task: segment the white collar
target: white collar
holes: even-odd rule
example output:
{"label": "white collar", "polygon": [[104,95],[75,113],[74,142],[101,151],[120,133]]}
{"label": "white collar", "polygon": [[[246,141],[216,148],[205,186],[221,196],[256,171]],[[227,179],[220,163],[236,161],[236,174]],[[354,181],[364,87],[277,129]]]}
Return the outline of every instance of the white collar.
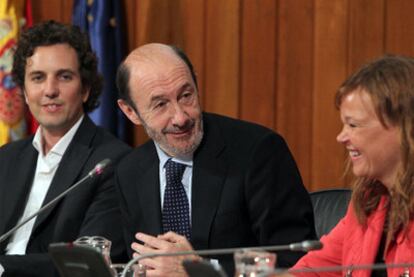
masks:
{"label": "white collar", "polygon": [[[84,115],[82,115],[78,120],[63,137],[61,137],[57,143],[53,146],[49,153],[53,153],[58,155],[62,157],[64,153],[72,140],[82,121],[84,117]],[[44,156],[42,144],[42,126],[40,125],[36,131],[32,144],[37,151],[38,151],[40,155]]]}

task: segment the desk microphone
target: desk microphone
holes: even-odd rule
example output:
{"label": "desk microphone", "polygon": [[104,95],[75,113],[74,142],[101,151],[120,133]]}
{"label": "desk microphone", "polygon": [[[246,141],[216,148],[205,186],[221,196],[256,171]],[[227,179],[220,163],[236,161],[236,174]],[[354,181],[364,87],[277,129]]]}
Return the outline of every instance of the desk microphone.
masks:
{"label": "desk microphone", "polygon": [[183,256],[190,255],[209,256],[214,255],[233,254],[238,251],[246,250],[251,251],[298,251],[309,252],[307,251],[322,249],[323,245],[320,241],[316,240],[307,240],[302,242],[285,245],[280,245],[257,247],[243,247],[235,248],[213,249],[202,250],[182,251],[170,253],[151,253],[138,256],[134,258],[128,262],[123,271],[121,276],[124,277],[129,268],[135,263],[147,258],[161,257],[166,256]]}
{"label": "desk microphone", "polygon": [[110,165],[111,161],[110,159],[104,159],[95,166],[87,175],[70,187],[63,192],[41,208],[18,224],[0,237],[0,244],[4,241],[18,229],[22,226],[41,213],[53,205],[67,194],[89,179],[93,178],[102,174],[106,168]]}

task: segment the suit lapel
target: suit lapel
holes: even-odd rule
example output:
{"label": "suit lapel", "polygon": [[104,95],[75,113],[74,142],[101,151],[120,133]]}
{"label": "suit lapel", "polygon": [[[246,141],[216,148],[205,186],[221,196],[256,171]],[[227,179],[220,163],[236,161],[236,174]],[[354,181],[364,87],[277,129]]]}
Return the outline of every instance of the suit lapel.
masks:
{"label": "suit lapel", "polygon": [[18,155],[14,164],[9,168],[13,169],[3,181],[9,182],[7,186],[2,186],[8,190],[1,192],[0,199],[2,206],[0,220],[0,232],[1,234],[7,231],[16,225],[23,212],[32,184],[37,161],[37,152],[34,148],[31,143],[28,143]]}
{"label": "suit lapel", "polygon": [[208,248],[208,243],[212,224],[220,202],[222,189],[228,167],[223,152],[225,146],[220,131],[217,126],[209,123],[208,118],[204,118],[204,136],[203,141],[199,148],[195,154],[194,161],[192,187],[192,244],[195,249],[203,249]]}
{"label": "suit lapel", "polygon": [[[79,128],[64,154],[48,191],[42,206],[48,203],[68,188],[74,184],[76,180],[77,180],[85,176],[79,176],[92,150],[90,147],[91,142],[96,132],[96,127],[86,115]],[[58,204],[55,204],[55,206],[48,209],[38,216],[34,226],[34,231],[46,219]]]}
{"label": "suit lapel", "polygon": [[139,163],[142,171],[137,173],[132,180],[139,180],[139,184],[135,186],[137,195],[140,205],[140,209],[139,213],[145,214],[145,216],[140,217],[139,223],[142,227],[142,231],[151,234],[156,235],[162,233],[161,218],[160,184],[159,179],[159,161],[154,144],[151,142],[146,145],[145,154],[140,156],[145,158],[141,159]]}

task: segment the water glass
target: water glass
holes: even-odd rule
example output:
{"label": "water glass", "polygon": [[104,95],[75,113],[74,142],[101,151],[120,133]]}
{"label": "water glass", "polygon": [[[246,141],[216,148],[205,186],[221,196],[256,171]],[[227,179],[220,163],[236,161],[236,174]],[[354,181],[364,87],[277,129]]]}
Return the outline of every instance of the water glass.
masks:
{"label": "water glass", "polygon": [[[145,266],[141,264],[135,264],[131,266],[126,273],[125,277],[145,277],[146,275]],[[114,275],[116,277],[121,277],[124,269],[125,269],[126,264],[112,264],[111,267],[112,271],[113,269]]]}
{"label": "water glass", "polygon": [[89,247],[93,248],[99,252],[100,253],[101,253],[109,267],[111,264],[110,254],[111,246],[111,241],[103,237],[99,236],[83,236],[74,241],[74,244],[80,246]]}
{"label": "water glass", "polygon": [[234,257],[236,272],[236,277],[255,277],[260,274],[273,271],[276,261],[276,255],[277,254],[259,250],[249,250],[245,249],[240,251],[235,252]]}

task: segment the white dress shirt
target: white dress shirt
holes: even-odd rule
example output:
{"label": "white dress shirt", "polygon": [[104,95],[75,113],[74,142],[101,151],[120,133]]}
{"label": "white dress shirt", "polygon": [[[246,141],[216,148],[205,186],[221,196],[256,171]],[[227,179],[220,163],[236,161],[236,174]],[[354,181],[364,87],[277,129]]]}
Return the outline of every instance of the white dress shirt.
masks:
{"label": "white dress shirt", "polygon": [[[30,216],[40,209],[44,200],[62,157],[73,138],[83,118],[83,115],[72,127],[52,148],[45,156],[43,152],[42,141],[42,127],[38,127],[32,143],[35,149],[39,152],[34,179],[24,212],[18,223]],[[36,218],[35,217],[20,228],[15,232],[6,248],[6,255],[22,255],[26,254],[26,250]]]}

